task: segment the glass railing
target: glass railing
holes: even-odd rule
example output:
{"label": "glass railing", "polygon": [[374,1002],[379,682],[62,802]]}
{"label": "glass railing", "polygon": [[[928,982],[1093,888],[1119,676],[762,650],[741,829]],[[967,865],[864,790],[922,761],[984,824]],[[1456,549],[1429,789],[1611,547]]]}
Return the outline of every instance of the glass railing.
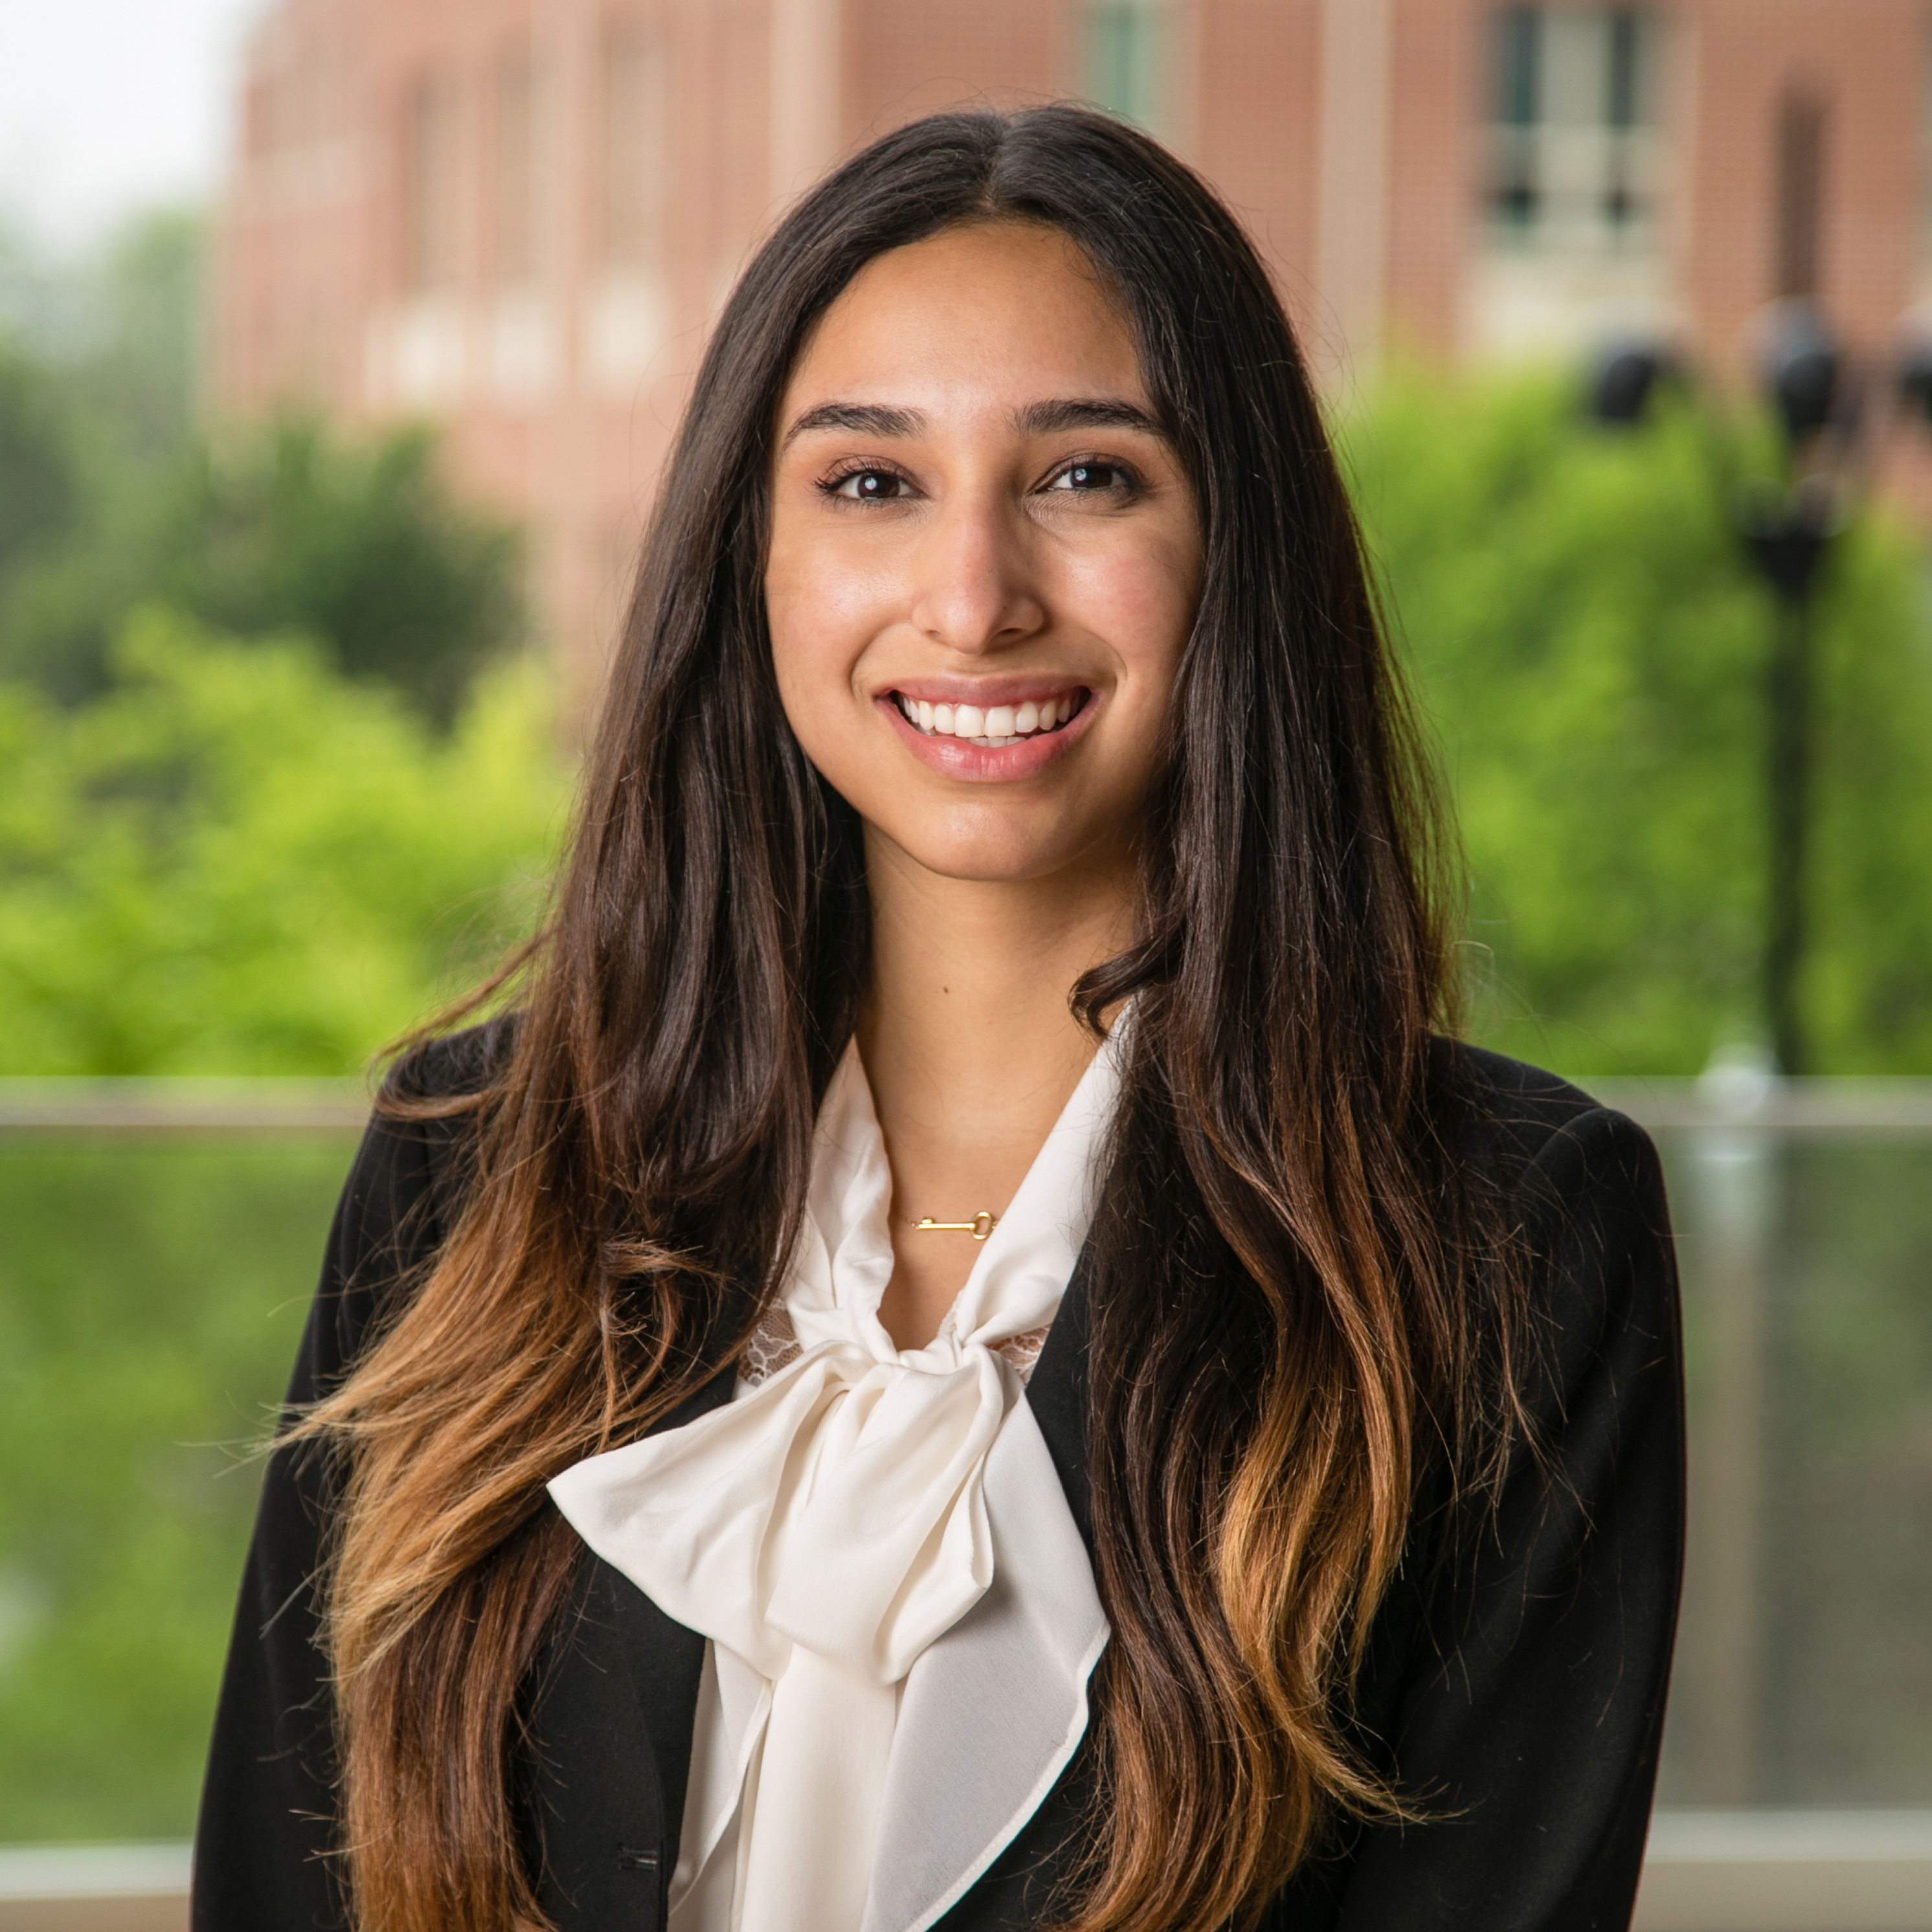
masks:
{"label": "glass railing", "polygon": [[[1932,1082],[1820,1082],[1719,1089],[1660,1082],[1597,1085],[1653,1130],[1667,1164],[1684,1272],[1692,1445],[1690,1564],[1650,1872],[1638,1923],[1652,1932],[1855,1932],[1858,1927],[1932,1925]],[[88,1843],[179,1840],[190,1830],[202,1754],[253,1503],[256,1470],[241,1452],[267,1427],[291,1360],[334,1202],[367,1102],[360,1089],[324,1083],[0,1083],[0,1845],[71,1847],[0,1854],[0,1932],[42,1872],[85,1889]],[[121,1850],[115,1872],[162,1868],[167,1855]]]}
{"label": "glass railing", "polygon": [[1932,1808],[1932,1083],[1816,1082],[1730,1092],[1657,1083],[1606,1094],[1650,1124],[1667,1163],[1684,1289],[1691,1481],[1686,1587],[1659,1804],[1675,1808]]}
{"label": "glass railing", "polygon": [[36,1083],[0,1082],[0,1842],[174,1839],[189,1832],[216,1685],[254,1506],[257,1468],[245,1453],[269,1426],[292,1359],[332,1212],[365,1106],[356,1089],[252,1083]]}
{"label": "glass railing", "polygon": [[1684,1286],[1690,1477],[1685,1594],[1639,1932],[1838,1932],[1932,1926],[1932,1082],[1594,1082],[1594,1090],[1650,1127],[1666,1161]]}

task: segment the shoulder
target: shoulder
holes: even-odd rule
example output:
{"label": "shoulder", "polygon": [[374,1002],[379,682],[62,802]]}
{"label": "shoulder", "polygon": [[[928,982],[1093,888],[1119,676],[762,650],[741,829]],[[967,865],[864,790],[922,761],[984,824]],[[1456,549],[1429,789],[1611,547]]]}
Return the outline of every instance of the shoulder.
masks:
{"label": "shoulder", "polygon": [[418,1043],[393,1064],[385,1076],[350,1183],[352,1195],[359,1190],[378,1209],[399,1190],[425,1196],[425,1206],[440,1235],[446,1234],[459,1215],[472,1178],[484,1113],[508,1064],[514,1040],[515,1016],[507,1016],[486,1024]]}
{"label": "shoulder", "polygon": [[1662,1197],[1661,1170],[1650,1137],[1636,1122],[1560,1076],[1503,1055],[1460,1042],[1444,1042],[1444,1091],[1452,1096],[1453,1134],[1503,1195],[1527,1207],[1553,1206],[1598,1187]]}
{"label": "shoulder", "polygon": [[479,1132],[488,1096],[508,1062],[516,1024],[512,1017],[420,1043],[389,1067],[345,1185],[332,1229],[308,1358],[308,1378],[317,1389],[326,1386],[354,1360],[369,1336],[422,1276],[460,1216],[474,1175]]}
{"label": "shoulder", "polygon": [[1663,1168],[1650,1137],[1632,1120],[1555,1076],[1491,1053],[1466,1047],[1456,1048],[1466,1126],[1484,1144],[1478,1162],[1486,1171],[1521,1263],[1526,1330],[1521,1392],[1546,1442],[1564,1442],[1566,1460],[1587,1434],[1588,1390],[1613,1390],[1618,1430],[1642,1412],[1666,1436],[1676,1428],[1682,1362],[1677,1273]]}
{"label": "shoulder", "polygon": [[1456,1046],[1448,1090],[1455,1094],[1460,1151],[1484,1179],[1521,1264],[1527,1315],[1554,1352],[1544,1362],[1564,1383],[1591,1373],[1606,1349],[1634,1348],[1628,1366],[1673,1360],[1678,1351],[1677,1274],[1664,1171],[1652,1139],[1635,1121],[1555,1075],[1476,1048]]}
{"label": "shoulder", "polygon": [[422,1042],[400,1058],[390,1067],[381,1089],[385,1100],[415,1102],[450,1100],[482,1092],[500,1078],[514,1046],[519,1016],[512,1012],[478,1025]]}

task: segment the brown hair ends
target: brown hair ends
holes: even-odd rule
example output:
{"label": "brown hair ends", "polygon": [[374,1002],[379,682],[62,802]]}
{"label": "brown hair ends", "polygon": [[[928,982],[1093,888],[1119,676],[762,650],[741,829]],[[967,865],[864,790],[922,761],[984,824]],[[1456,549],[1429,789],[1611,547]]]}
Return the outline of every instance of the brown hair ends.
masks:
{"label": "brown hair ends", "polygon": [[1432,1458],[1468,1482],[1500,1453],[1510,1403],[1508,1270],[1495,1266],[1480,1182],[1453,1152],[1452,977],[1435,804],[1316,401],[1282,308],[1252,248],[1211,190],[1152,141],[1100,115],[1058,107],[935,116],[886,136],[806,196],[756,254],[716,326],[663,481],[546,931],[482,997],[512,997],[518,1016],[495,1073],[457,1102],[477,1115],[475,1174],[458,1225],[346,1378],[293,1432],[332,1450],[340,1486],[325,1601],[337,1700],[342,1861],[360,1932],[506,1932],[542,1920],[510,1817],[521,1686],[569,1596],[575,1541],[543,1493],[560,1470],[648,1426],[730,1360],[775,1291],[802,1210],[814,1116],[865,992],[868,920],[857,820],[805,760],[780,709],[762,608],[767,480],[778,398],[811,327],[868,260],[964,220],[1041,221],[1066,232],[1105,277],[1135,329],[1148,385],[1200,501],[1207,566],[1151,815],[1132,948],[1074,989],[1087,1018],[1135,1000],[1120,1110],[1087,1258],[1095,1564],[1114,1636],[1096,1684],[1099,1792],[1090,1856],[1060,1914],[1078,1932],[1192,1932],[1250,1922],[1335,1819],[1402,1810],[1350,1742],[1348,1696],[1368,1626],[1402,1556],[1419,1468]]}

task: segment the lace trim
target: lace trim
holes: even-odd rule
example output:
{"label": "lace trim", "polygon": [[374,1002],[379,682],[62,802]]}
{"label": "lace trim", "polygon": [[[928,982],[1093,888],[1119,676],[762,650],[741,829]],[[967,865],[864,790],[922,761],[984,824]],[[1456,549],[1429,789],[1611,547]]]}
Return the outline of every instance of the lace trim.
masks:
{"label": "lace trim", "polygon": [[994,1346],[1013,1368],[1024,1386],[1029,1382],[1050,1331],[1051,1323],[1005,1339]]}
{"label": "lace trim", "polygon": [[[739,1363],[739,1376],[748,1388],[757,1387],[799,1358],[803,1352],[787,1307],[776,1301],[765,1310]],[[1052,1327],[1049,1324],[1003,1340],[993,1346],[1013,1368],[1024,1386],[1029,1382]],[[950,1328],[952,1318],[950,1311],[941,1328],[942,1334]]]}
{"label": "lace trim", "polygon": [[747,1386],[755,1388],[797,1359],[803,1353],[788,1311],[782,1303],[775,1302],[767,1306],[754,1330],[739,1364],[739,1376]]}

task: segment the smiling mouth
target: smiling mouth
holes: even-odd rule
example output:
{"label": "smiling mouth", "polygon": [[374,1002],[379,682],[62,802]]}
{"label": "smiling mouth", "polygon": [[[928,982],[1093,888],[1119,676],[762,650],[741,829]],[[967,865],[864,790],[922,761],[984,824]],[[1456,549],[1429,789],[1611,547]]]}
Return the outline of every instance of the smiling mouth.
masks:
{"label": "smiling mouth", "polygon": [[983,707],[968,704],[934,703],[894,692],[891,697],[908,723],[925,736],[952,737],[986,748],[1004,748],[1063,730],[1083,708],[1091,694],[1085,687],[1075,687],[1046,699]]}

